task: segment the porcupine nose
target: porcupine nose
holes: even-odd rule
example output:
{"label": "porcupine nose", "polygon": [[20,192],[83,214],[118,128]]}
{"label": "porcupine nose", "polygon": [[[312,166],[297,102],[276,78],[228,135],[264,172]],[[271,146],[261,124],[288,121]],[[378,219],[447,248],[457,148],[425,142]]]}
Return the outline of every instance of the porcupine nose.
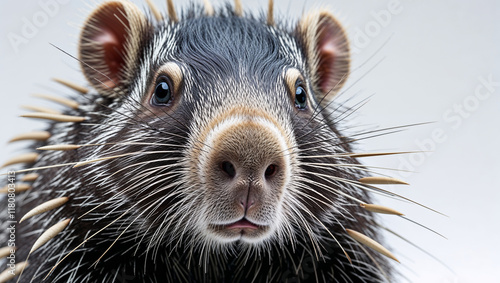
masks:
{"label": "porcupine nose", "polygon": [[[242,160],[237,157],[231,162],[229,159],[220,163],[220,169],[229,177],[225,180],[227,187],[232,188],[231,184],[233,179],[237,178],[237,173],[240,180],[233,189],[238,190],[238,186],[242,187],[240,191],[242,192],[238,198],[238,202],[245,211],[252,207],[258,199],[257,191],[268,189],[273,190],[273,181],[279,170],[279,166],[273,163],[266,166],[267,162],[264,160],[255,160],[257,167],[247,167],[243,164],[240,163],[236,160]],[[248,185],[248,191],[245,195],[245,189]],[[238,164],[236,167],[233,163]]]}
{"label": "porcupine nose", "polygon": [[223,188],[223,192],[231,195],[235,205],[247,213],[253,209],[257,209],[269,198],[281,193],[286,178],[287,162],[284,156],[285,150],[283,140],[278,131],[268,124],[257,121],[248,120],[235,123],[218,132],[214,140],[210,155],[213,171],[209,173],[209,179],[218,188]]}

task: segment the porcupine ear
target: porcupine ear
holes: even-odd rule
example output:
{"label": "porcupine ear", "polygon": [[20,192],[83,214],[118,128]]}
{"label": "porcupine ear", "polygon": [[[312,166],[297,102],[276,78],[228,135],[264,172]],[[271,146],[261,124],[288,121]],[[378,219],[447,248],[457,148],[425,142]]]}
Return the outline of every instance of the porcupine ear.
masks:
{"label": "porcupine ear", "polygon": [[348,77],[350,67],[349,48],[349,43],[344,29],[333,15],[326,11],[317,11],[308,14],[303,17],[299,23],[297,29],[306,53],[309,68],[318,99],[324,105],[329,102],[343,85]]}
{"label": "porcupine ear", "polygon": [[91,14],[86,21],[83,27],[80,39],[79,48],[79,55],[82,70],[90,84],[96,88],[100,93],[110,97],[116,97],[124,86],[128,85],[132,75],[133,68],[137,63],[140,44],[143,39],[145,30],[149,25],[147,18],[138,7],[127,1],[108,1],[97,7]]}

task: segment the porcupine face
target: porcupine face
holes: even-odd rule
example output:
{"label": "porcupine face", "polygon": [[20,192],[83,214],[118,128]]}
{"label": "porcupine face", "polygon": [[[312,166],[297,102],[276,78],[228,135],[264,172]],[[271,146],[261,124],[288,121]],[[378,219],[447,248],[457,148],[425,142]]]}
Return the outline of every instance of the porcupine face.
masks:
{"label": "porcupine face", "polygon": [[[105,85],[114,84],[117,76],[127,73],[136,78],[121,97],[116,91],[109,96],[116,96],[120,102],[119,113],[126,113],[147,123],[148,128],[132,129],[125,134],[139,141],[143,137],[149,142],[156,138],[156,145],[143,146],[140,150],[153,154],[131,156],[126,163],[142,165],[135,168],[147,182],[123,182],[124,192],[131,198],[145,197],[152,199],[137,202],[138,209],[151,211],[143,221],[151,225],[146,239],[155,244],[184,240],[188,240],[190,245],[222,246],[238,242],[256,246],[268,243],[281,244],[297,237],[296,227],[300,227],[313,216],[321,218],[321,211],[333,211],[335,196],[312,183],[305,184],[301,181],[307,172],[299,160],[300,153],[308,142],[314,150],[318,145],[324,149],[323,154],[332,154],[338,152],[339,139],[331,129],[320,124],[324,116],[318,109],[318,101],[339,85],[347,67],[347,45],[341,29],[330,15],[315,15],[312,20],[290,31],[254,18],[240,17],[230,10],[222,10],[218,16],[188,16],[182,21],[158,24],[142,23],[145,30],[138,39],[148,43],[144,48],[135,50],[130,69],[116,56],[104,52],[105,65],[103,80],[110,79]],[[126,45],[107,49],[129,53],[130,38],[120,39],[120,34],[104,15],[108,10],[101,8],[91,19],[93,26],[100,26],[100,30],[90,29],[83,39],[101,40],[101,46],[123,41]],[[326,50],[325,58],[307,58],[308,47],[321,55],[321,47]],[[82,45],[83,61],[88,62],[96,54]],[[113,68],[121,63],[125,69],[115,75]],[[126,165],[119,163],[109,171],[119,171]],[[333,57],[340,61],[327,67]],[[138,102],[142,103],[140,107],[129,108]],[[89,75],[95,70],[84,67]],[[143,40],[147,36],[153,40]]]}

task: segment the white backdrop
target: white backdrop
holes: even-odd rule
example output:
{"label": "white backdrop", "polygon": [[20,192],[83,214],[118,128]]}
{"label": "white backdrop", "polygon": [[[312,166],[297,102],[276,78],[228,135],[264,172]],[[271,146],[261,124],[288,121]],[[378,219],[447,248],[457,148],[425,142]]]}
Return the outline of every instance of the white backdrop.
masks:
{"label": "white backdrop", "polygon": [[[411,282],[499,282],[500,272],[499,217],[500,190],[496,178],[500,172],[500,124],[500,26],[499,22],[500,8],[498,1],[430,1],[391,0],[375,1],[341,1],[298,0],[294,1],[276,1],[277,17],[298,18],[304,10],[325,5],[333,10],[345,24],[354,49],[353,66],[359,66],[348,81],[353,85],[344,96],[358,101],[369,97],[368,103],[349,121],[351,126],[387,127],[424,122],[435,123],[411,128],[403,132],[366,140],[359,144],[359,149],[364,151],[407,150],[422,150],[419,154],[366,159],[362,161],[367,164],[407,170],[413,172],[393,172],[394,176],[408,181],[412,186],[387,188],[438,210],[450,217],[445,217],[411,204],[382,198],[380,202],[404,212],[408,217],[446,236],[446,240],[418,226],[394,217],[382,217],[384,224],[431,253],[451,268],[452,272],[424,253],[397,238],[388,236],[387,241],[402,262],[399,269]],[[78,28],[93,5],[83,1],[53,0],[25,0],[21,1],[2,1],[0,5],[0,108],[1,126],[0,144],[4,145],[15,134],[44,127],[42,123],[16,117],[25,112],[17,107],[23,104],[53,106],[30,96],[33,92],[62,94],[68,91],[48,80],[55,76],[83,83],[77,63],[51,46],[52,43],[75,55]],[[0,147],[1,157],[5,159],[21,152],[26,143]],[[265,0],[243,1],[245,10],[254,11],[267,5]],[[166,10],[164,1],[156,0],[157,4]],[[49,10],[43,3],[53,3]]]}

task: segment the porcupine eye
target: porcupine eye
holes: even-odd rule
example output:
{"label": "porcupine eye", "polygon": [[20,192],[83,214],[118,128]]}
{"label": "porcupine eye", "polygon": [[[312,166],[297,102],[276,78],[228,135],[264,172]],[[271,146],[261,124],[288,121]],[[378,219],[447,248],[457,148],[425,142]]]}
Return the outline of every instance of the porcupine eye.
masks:
{"label": "porcupine eye", "polygon": [[152,99],[152,104],[156,106],[164,106],[168,104],[172,98],[172,91],[170,86],[166,79],[163,79],[159,80],[155,88]]}
{"label": "porcupine eye", "polygon": [[299,86],[296,88],[295,95],[295,104],[297,108],[301,110],[305,109],[307,105],[306,100],[307,102],[307,97],[305,89],[301,86]]}

